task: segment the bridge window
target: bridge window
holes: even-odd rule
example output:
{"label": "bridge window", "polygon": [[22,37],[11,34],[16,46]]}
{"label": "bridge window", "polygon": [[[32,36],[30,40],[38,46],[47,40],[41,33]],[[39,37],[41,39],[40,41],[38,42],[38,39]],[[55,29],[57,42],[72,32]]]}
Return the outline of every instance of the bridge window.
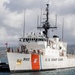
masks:
{"label": "bridge window", "polygon": [[31,37],[30,40],[31,42]]}
{"label": "bridge window", "polygon": [[28,38],[26,38],[27,43],[28,42]]}
{"label": "bridge window", "polygon": [[25,42],[25,38],[24,37],[23,42]]}
{"label": "bridge window", "polygon": [[23,38],[25,39],[21,39],[19,40],[24,42],[27,41],[27,42],[30,41],[36,41],[34,42],[41,41],[46,41],[46,39],[42,38]]}
{"label": "bridge window", "polygon": [[29,38],[26,39],[29,41]]}
{"label": "bridge window", "polygon": [[31,41],[33,41],[33,38],[31,38]]}
{"label": "bridge window", "polygon": [[37,42],[37,38],[36,37],[35,42]]}

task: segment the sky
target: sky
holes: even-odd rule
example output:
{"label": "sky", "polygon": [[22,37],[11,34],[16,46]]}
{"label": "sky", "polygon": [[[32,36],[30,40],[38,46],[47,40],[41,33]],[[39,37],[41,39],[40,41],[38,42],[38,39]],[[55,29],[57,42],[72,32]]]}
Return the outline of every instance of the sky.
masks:
{"label": "sky", "polygon": [[[32,32],[36,32],[38,31],[36,27],[37,27],[37,18],[38,14],[40,16],[41,12],[41,8],[42,10],[42,15],[41,17],[44,18],[45,18],[45,15],[43,17],[43,12],[44,14],[46,13],[45,11],[46,5],[47,3],[51,4],[49,6],[49,19],[50,25],[55,25],[55,16],[57,13],[57,25],[58,29],[52,31],[52,29],[49,33],[51,36],[51,34],[54,35],[54,34],[59,36],[61,40],[62,38],[62,33],[63,17],[64,19],[64,36],[63,40],[69,44],[75,44],[75,0],[0,0],[0,46],[6,45],[5,44],[7,41],[8,43],[9,44],[14,45],[18,44],[18,42],[19,38],[23,36],[23,32],[24,18],[24,9],[25,11],[25,32],[26,34]],[[43,20],[44,19],[40,20],[43,21]],[[39,24],[40,26],[40,23]]]}

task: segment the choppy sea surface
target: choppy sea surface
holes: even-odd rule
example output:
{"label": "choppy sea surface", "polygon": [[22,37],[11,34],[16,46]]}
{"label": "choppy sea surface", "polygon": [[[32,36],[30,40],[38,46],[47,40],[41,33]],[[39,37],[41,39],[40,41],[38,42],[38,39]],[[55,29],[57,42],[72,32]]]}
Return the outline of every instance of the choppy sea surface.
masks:
{"label": "choppy sea surface", "polygon": [[[42,71],[36,72],[32,72],[18,73],[14,73],[4,72],[0,72],[0,75],[75,75],[75,68],[69,68],[67,69],[60,69],[49,71]],[[6,54],[5,47],[0,47],[0,61],[8,63]],[[67,53],[71,53],[72,55],[74,53],[75,55],[75,45],[70,45],[69,44]],[[15,46],[14,49],[16,48]]]}

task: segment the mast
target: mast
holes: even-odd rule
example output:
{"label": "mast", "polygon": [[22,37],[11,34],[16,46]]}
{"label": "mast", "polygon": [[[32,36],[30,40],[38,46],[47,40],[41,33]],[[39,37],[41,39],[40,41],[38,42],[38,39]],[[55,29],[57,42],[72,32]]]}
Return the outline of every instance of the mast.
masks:
{"label": "mast", "polygon": [[48,36],[48,31],[49,29],[53,29],[58,28],[56,26],[52,27],[49,23],[49,4],[46,4],[47,8],[46,6],[46,18],[45,23],[44,21],[42,26],[39,26],[36,28],[40,29],[44,29],[43,33],[46,38],[50,38]]}

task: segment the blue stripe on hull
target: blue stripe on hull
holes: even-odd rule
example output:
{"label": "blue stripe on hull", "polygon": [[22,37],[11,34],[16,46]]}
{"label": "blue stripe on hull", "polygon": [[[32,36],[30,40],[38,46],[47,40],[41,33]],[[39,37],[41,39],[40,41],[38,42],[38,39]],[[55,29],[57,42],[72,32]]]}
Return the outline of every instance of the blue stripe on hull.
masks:
{"label": "blue stripe on hull", "polygon": [[40,68],[42,71],[42,59],[40,54]]}

